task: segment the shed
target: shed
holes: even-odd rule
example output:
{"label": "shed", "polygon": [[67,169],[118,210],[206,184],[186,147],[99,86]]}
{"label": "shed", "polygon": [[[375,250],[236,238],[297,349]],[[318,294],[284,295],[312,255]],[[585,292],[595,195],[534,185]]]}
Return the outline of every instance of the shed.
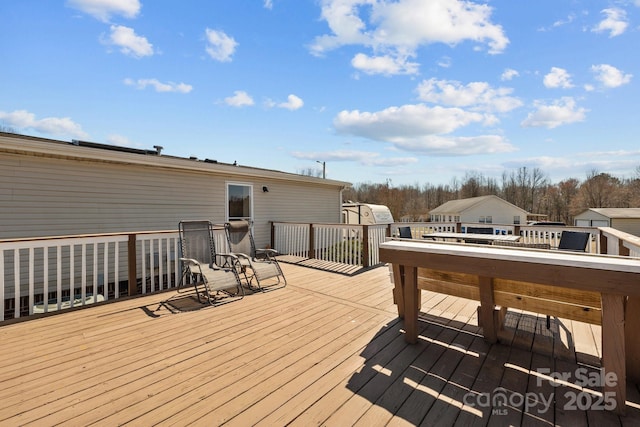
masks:
{"label": "shed", "polygon": [[237,217],[254,220],[254,232],[257,246],[266,246],[270,241],[270,221],[276,221],[340,223],[342,190],[351,185],[346,182],[219,162],[215,160],[177,157],[162,155],[160,146],[151,151],[78,141],[67,142],[0,132],[0,239],[151,230],[177,230],[179,220],[207,219],[220,224]]}
{"label": "shed", "polygon": [[640,208],[589,208],[574,217],[574,225],[584,227],[611,227],[624,232],[638,236],[640,236]]}
{"label": "shed", "polygon": [[528,215],[527,211],[516,206],[494,195],[488,195],[476,197],[449,201],[430,211],[430,221],[435,222],[464,222],[494,224],[510,224],[517,225],[524,224]]}

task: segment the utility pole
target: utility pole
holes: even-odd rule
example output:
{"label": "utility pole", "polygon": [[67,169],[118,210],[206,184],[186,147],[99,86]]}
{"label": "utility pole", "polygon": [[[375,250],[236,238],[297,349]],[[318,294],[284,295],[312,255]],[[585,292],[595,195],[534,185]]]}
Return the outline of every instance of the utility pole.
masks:
{"label": "utility pole", "polygon": [[322,164],[323,169],[322,170],[322,178],[325,179],[326,179],[326,162],[324,161],[316,161],[317,163]]}

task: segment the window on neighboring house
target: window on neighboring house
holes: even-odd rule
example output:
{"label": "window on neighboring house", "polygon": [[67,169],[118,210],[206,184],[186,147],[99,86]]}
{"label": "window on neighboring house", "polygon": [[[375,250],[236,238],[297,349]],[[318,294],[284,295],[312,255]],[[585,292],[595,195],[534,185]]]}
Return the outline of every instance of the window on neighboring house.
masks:
{"label": "window on neighboring house", "polygon": [[490,224],[494,221],[492,221],[492,216],[486,216],[486,220],[485,222],[489,224]]}
{"label": "window on neighboring house", "polygon": [[245,220],[250,221],[252,218],[252,186],[247,184],[233,183],[227,183],[227,218],[229,221],[238,220]]}
{"label": "window on neighboring house", "polygon": [[513,223],[516,224],[520,224],[520,216],[514,216]]}
{"label": "window on neighboring house", "polygon": [[479,219],[478,223],[479,222],[480,223],[484,223],[486,222],[486,218],[484,216],[480,216]]}

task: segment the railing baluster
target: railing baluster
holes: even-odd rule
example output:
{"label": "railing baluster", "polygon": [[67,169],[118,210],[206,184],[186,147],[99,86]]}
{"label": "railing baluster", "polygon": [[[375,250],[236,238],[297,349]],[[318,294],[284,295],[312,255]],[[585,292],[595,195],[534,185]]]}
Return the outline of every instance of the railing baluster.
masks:
{"label": "railing baluster", "polygon": [[33,314],[33,308],[35,304],[35,271],[34,252],[35,252],[33,247],[31,247],[28,252],[29,260],[28,264],[29,272],[29,291],[28,289],[29,295],[28,299],[29,309],[29,315]]}
{"label": "railing baluster", "polygon": [[69,271],[70,271],[69,275],[70,287],[69,285],[70,291],[70,302],[71,300],[70,306],[72,307],[74,306],[75,288],[75,246],[73,243],[69,245]]}
{"label": "railing baluster", "polygon": [[62,264],[61,247],[59,244],[56,248],[56,281],[57,303],[57,309],[60,310],[62,306]]}

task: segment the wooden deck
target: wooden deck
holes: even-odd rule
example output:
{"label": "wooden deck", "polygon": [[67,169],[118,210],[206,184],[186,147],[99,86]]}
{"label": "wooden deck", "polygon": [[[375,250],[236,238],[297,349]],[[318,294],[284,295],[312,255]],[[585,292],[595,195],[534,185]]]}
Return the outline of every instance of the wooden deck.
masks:
{"label": "wooden deck", "polygon": [[[510,311],[500,338],[504,344],[486,345],[477,326],[476,302],[424,292],[418,345],[406,345],[393,301],[388,269],[383,267],[352,275],[328,272],[296,265],[282,264],[290,285],[285,288],[246,296],[243,300],[215,307],[202,308],[187,294],[165,293],[116,302],[0,327],[0,425],[163,425],[366,426],[399,425],[454,426],[560,425],[625,426],[640,425],[640,393],[635,385],[628,384],[627,416],[621,418],[598,408],[598,396],[572,378],[568,382],[552,384],[550,377],[537,371],[574,374],[579,367],[594,374],[600,362],[600,328],[555,318],[549,331],[544,316]],[[521,397],[554,397],[548,412],[532,403],[527,410]],[[503,392],[510,405],[493,408],[485,402]],[[162,300],[173,296],[173,305],[159,305]],[[582,396],[574,411],[572,396]]]}

